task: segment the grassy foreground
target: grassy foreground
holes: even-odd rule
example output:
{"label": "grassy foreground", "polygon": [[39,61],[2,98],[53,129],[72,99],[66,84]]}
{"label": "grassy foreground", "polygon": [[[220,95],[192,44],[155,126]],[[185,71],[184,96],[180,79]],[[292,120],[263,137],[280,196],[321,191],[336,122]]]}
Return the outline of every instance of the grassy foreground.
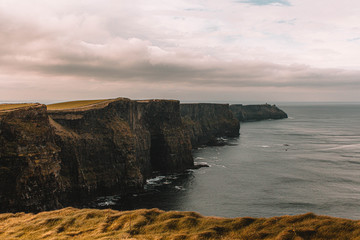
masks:
{"label": "grassy foreground", "polygon": [[311,213],[302,215],[267,218],[235,218],[231,219],[211,217],[204,217],[194,212],[165,212],[157,209],[126,211],[87,209],[66,208],[61,210],[31,214],[20,213],[12,214],[8,213],[0,214],[0,239],[84,239],[105,239],[109,240],[122,239],[172,239],[176,240],[189,239],[274,239],[283,240],[298,239],[360,239],[360,221],[351,220],[321,216],[317,216]]}

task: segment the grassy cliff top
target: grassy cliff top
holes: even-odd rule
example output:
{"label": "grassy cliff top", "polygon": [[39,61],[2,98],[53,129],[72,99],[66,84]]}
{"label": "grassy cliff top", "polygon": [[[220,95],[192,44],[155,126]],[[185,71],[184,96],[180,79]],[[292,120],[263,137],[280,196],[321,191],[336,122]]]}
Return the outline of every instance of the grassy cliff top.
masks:
{"label": "grassy cliff top", "polygon": [[37,105],[34,103],[18,103],[16,104],[0,104],[0,111],[3,111],[12,110],[25,107]]}
{"label": "grassy cliff top", "polygon": [[226,218],[204,217],[194,212],[165,212],[157,209],[126,211],[87,209],[66,208],[61,210],[31,214],[18,213],[14,214],[0,214],[0,239],[119,239],[147,239],[151,240],[160,239],[229,239],[277,239],[281,240],[294,239],[359,239],[360,233],[360,221],[320,216],[310,213],[302,215],[265,218],[236,218],[230,219]]}
{"label": "grassy cliff top", "polygon": [[144,103],[157,102],[179,102],[179,100],[171,99],[145,99],[141,100],[133,100],[140,103]]}
{"label": "grassy cliff top", "polygon": [[84,100],[74,101],[64,102],[47,105],[47,109],[50,110],[58,110],[73,109],[85,107],[87,107],[110,101],[113,101],[110,99],[103,99],[99,100]]}

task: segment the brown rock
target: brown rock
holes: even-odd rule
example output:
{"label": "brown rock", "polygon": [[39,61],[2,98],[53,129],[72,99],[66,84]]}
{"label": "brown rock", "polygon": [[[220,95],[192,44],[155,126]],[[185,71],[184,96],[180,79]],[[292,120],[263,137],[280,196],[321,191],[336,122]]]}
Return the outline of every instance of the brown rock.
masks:
{"label": "brown rock", "polygon": [[55,143],[55,137],[54,132],[50,125],[46,110],[46,106],[39,104],[33,104],[24,107],[0,112],[0,211],[39,211],[57,208],[62,205],[57,201],[64,187],[60,174],[60,159],[58,154],[60,150]]}

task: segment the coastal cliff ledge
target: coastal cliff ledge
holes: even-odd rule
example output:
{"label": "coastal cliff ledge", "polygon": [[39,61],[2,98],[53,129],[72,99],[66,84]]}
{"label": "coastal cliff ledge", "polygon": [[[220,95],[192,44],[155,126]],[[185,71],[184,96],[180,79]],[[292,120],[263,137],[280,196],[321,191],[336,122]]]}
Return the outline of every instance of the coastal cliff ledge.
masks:
{"label": "coastal cliff ledge", "polygon": [[125,239],[154,240],[158,239],[169,240],[175,240],[224,239],[228,240],[239,239],[268,239],[285,240],[292,239],[301,240],[310,239],[314,240],[345,239],[357,239],[360,235],[360,221],[321,216],[310,213],[301,215],[266,218],[253,218],[249,217],[233,218],[204,217],[195,212],[181,212],[173,211],[167,212],[156,209],[142,209],[131,211],[126,211],[86,209],[65,208],[61,210],[31,214],[18,213],[14,214],[0,214],[0,238],[5,240],[10,239],[115,239]]}
{"label": "coastal cliff ledge", "polygon": [[275,105],[265,104],[255,105],[251,105],[233,104],[235,105],[230,105],[230,109],[238,120],[242,122],[257,121],[273,119],[281,119],[288,118],[287,114],[282,110],[280,109]]}

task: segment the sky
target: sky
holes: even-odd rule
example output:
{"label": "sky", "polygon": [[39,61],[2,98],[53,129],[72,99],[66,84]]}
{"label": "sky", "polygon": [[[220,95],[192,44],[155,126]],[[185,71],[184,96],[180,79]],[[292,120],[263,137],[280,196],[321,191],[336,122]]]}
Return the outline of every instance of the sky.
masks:
{"label": "sky", "polygon": [[124,97],[135,99],[161,98],[205,102],[266,102],[270,103],[285,102],[360,102],[360,1],[350,0],[187,0],[131,0],[60,0],[0,0],[0,102],[16,102],[33,101],[47,103],[56,101]]}

